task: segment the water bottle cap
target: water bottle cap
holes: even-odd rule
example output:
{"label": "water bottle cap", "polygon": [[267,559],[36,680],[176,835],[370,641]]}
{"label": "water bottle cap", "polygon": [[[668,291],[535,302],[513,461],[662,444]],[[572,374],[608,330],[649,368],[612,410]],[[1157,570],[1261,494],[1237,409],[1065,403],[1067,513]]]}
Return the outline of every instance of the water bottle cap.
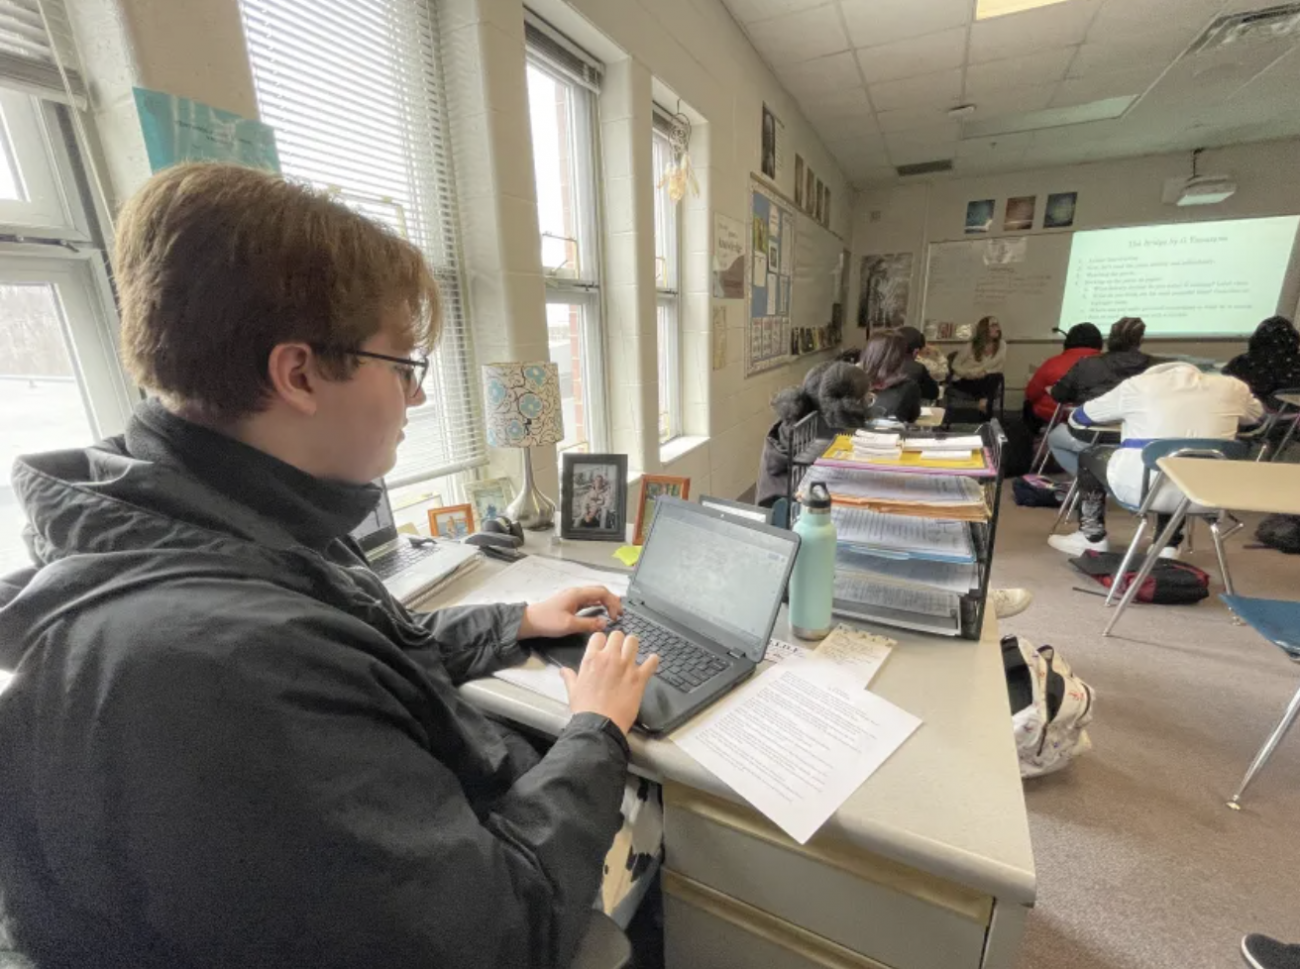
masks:
{"label": "water bottle cap", "polygon": [[818,482],[812,485],[806,494],[802,502],[804,508],[808,510],[829,511],[832,505],[831,497],[828,489],[824,483]]}

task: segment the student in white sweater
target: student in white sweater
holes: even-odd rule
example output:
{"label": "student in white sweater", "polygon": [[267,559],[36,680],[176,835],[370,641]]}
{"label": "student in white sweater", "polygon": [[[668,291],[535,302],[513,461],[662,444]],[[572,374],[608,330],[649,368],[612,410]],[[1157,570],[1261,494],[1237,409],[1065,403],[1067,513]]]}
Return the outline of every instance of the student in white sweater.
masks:
{"label": "student in white sweater", "polygon": [[[1156,365],[1073,411],[1075,422],[1085,426],[1123,421],[1120,446],[1092,446],[1080,455],[1078,482],[1080,490],[1079,514],[1080,530],[1072,535],[1053,535],[1048,539],[1053,548],[1077,555],[1088,549],[1109,551],[1105,522],[1106,487],[1123,503],[1134,506],[1141,504],[1144,470],[1141,449],[1152,441],[1187,438],[1230,440],[1237,436],[1241,425],[1259,421],[1264,409],[1245,383],[1233,377],[1203,373],[1193,364],[1177,361]],[[1171,512],[1181,496],[1171,485],[1165,485],[1154,507],[1156,511]],[[1174,558],[1182,536],[1177,535],[1163,554]],[[1167,523],[1167,515],[1162,513],[1160,529]]]}
{"label": "student in white sweater", "polygon": [[987,411],[989,401],[995,394],[1005,366],[1006,350],[999,322],[995,317],[987,316],[978,321],[972,341],[957,353],[952,364],[953,381],[952,388],[980,401],[980,409]]}

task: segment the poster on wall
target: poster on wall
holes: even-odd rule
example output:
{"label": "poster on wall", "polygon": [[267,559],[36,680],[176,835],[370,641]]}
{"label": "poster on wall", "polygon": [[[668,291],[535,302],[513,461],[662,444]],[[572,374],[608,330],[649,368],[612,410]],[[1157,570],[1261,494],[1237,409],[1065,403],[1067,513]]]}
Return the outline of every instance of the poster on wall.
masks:
{"label": "poster on wall", "polygon": [[280,168],[274,130],[266,124],[186,98],[139,87],[132,89],[151,170],[156,172],[183,161],[211,161],[233,163],[279,173]]}
{"label": "poster on wall", "polygon": [[994,221],[996,200],[992,199],[986,199],[968,202],[966,214],[965,229],[965,234],[980,234],[990,232]]}
{"label": "poster on wall", "polygon": [[1004,231],[1027,231],[1033,228],[1036,206],[1036,196],[1021,197],[1007,199],[1004,223]]}
{"label": "poster on wall", "polygon": [[829,227],[831,220],[831,192],[829,187],[826,187],[822,221],[825,226]]}
{"label": "poster on wall", "polygon": [[723,304],[717,304],[712,307],[711,320],[711,370],[716,371],[725,369],[727,361],[727,306]]}
{"label": "poster on wall", "polygon": [[791,277],[796,233],[794,211],[756,184],[751,191],[754,256],[752,273],[749,282],[749,306],[746,314],[743,347],[746,376],[772,369],[789,361],[793,345],[790,313]]}
{"label": "poster on wall", "polygon": [[813,217],[820,223],[823,217],[824,197],[824,185],[819,177],[816,181],[814,204],[812,212]]}
{"label": "poster on wall", "polygon": [[1074,225],[1078,193],[1074,192],[1049,194],[1044,213],[1043,228],[1068,228]]}
{"label": "poster on wall", "polygon": [[744,295],[745,263],[745,223],[720,214],[715,214],[715,222],[712,297],[724,299],[741,299]]}
{"label": "poster on wall", "polygon": [[796,208],[801,210],[805,207],[804,198],[804,190],[805,166],[802,156],[796,153],[794,165],[794,188],[793,197]]}
{"label": "poster on wall", "polygon": [[761,173],[779,185],[784,178],[786,159],[785,161],[786,140],[785,125],[765,102],[762,108]]}
{"label": "poster on wall", "polygon": [[815,174],[809,167],[806,172],[805,179],[804,212],[811,214],[814,208],[813,196],[815,189]]}
{"label": "poster on wall", "polygon": [[910,295],[913,257],[911,253],[864,255],[861,264],[858,327],[873,331],[904,326]]}

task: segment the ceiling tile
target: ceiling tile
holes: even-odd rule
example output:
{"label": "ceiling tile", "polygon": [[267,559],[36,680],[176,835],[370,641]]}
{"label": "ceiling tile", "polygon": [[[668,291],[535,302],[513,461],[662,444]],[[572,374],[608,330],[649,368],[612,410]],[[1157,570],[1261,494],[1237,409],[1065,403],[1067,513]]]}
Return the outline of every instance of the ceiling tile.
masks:
{"label": "ceiling tile", "polygon": [[855,188],[861,188],[869,184],[894,180],[898,176],[896,170],[891,166],[883,166],[877,167],[863,166],[863,167],[846,170],[845,174]]}
{"label": "ceiling tile", "polygon": [[901,109],[953,106],[960,102],[962,83],[962,71],[958,69],[920,76],[902,80],[869,85],[868,90],[873,104],[877,111],[891,111]]}
{"label": "ceiling tile", "polygon": [[973,158],[985,156],[1008,156],[1015,153],[1021,153],[1033,143],[1033,133],[1017,133],[987,138],[971,139],[958,142],[957,158]]}
{"label": "ceiling tile", "polygon": [[977,106],[977,113],[973,116],[981,119],[1037,111],[1048,107],[1056,88],[1055,82],[1009,88],[988,90],[967,99]]}
{"label": "ceiling tile", "polygon": [[1067,72],[1069,77],[1085,77],[1100,73],[1128,70],[1137,66],[1152,66],[1158,64],[1163,68],[1177,58],[1188,46],[1192,35],[1182,32],[1136,32],[1123,38],[1104,42],[1087,42],[1079,48]]}
{"label": "ceiling tile", "polygon": [[781,83],[792,95],[801,100],[807,99],[811,100],[850,88],[861,88],[861,80],[854,55],[848,51],[780,67],[776,72]]}
{"label": "ceiling tile", "polygon": [[869,84],[906,78],[935,71],[961,67],[965,60],[967,28],[959,27],[937,33],[857,50],[857,57],[864,78]]}
{"label": "ceiling tile", "polygon": [[850,45],[840,20],[836,4],[832,3],[809,10],[782,15],[753,24],[746,29],[754,46],[775,66],[800,62],[847,50]]}
{"label": "ceiling tile", "polygon": [[1066,78],[1057,89],[1050,103],[1051,107],[1067,107],[1124,95],[1142,94],[1161,74],[1164,65],[1158,63],[1149,67],[1138,67],[1131,70],[1097,73],[1085,78]]}
{"label": "ceiling tile", "polygon": [[880,131],[885,133],[906,131],[912,129],[938,125],[949,121],[948,113],[950,109],[947,105],[939,107],[905,109],[876,113],[876,122]]}
{"label": "ceiling tile", "polygon": [[1025,55],[1034,52],[1080,44],[1084,40],[1088,27],[1100,4],[1100,0],[1070,0],[1065,2],[1020,13],[976,22],[971,29],[970,62],[975,63]]}
{"label": "ceiling tile", "polygon": [[951,122],[903,132],[885,134],[885,138],[890,160],[895,165],[955,157],[960,128],[956,122]]}
{"label": "ceiling tile", "polygon": [[1222,5],[1223,0],[1106,0],[1089,28],[1087,40],[1093,42],[1124,39],[1136,33],[1161,32],[1172,35],[1188,34],[1197,37],[1212,20]]}
{"label": "ceiling tile", "polygon": [[972,0],[843,0],[841,4],[851,41],[854,47],[869,47],[933,33],[950,28],[967,25],[971,21]]}
{"label": "ceiling tile", "polygon": [[853,128],[854,133],[875,129],[871,108],[864,88],[845,89],[835,94],[801,102],[801,107],[806,118],[819,130],[843,137],[847,136],[842,129]]}
{"label": "ceiling tile", "polygon": [[779,15],[808,9],[825,4],[827,0],[723,0],[725,5],[736,19],[744,23],[753,23]]}
{"label": "ceiling tile", "polygon": [[1043,51],[1025,56],[970,65],[966,70],[965,99],[978,105],[981,98],[993,92],[1018,87],[1039,87],[1052,84],[1064,76],[1072,58],[1073,48]]}

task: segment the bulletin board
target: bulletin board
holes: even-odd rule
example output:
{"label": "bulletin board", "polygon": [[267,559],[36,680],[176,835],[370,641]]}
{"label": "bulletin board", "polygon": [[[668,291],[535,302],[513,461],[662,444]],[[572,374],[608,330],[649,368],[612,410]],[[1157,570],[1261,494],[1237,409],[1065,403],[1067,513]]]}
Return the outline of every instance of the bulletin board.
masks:
{"label": "bulletin board", "polygon": [[745,359],[747,376],[782,366],[793,358],[792,345],[791,294],[795,260],[796,238],[795,211],[767,190],[754,183],[752,190],[749,304],[746,320]]}

